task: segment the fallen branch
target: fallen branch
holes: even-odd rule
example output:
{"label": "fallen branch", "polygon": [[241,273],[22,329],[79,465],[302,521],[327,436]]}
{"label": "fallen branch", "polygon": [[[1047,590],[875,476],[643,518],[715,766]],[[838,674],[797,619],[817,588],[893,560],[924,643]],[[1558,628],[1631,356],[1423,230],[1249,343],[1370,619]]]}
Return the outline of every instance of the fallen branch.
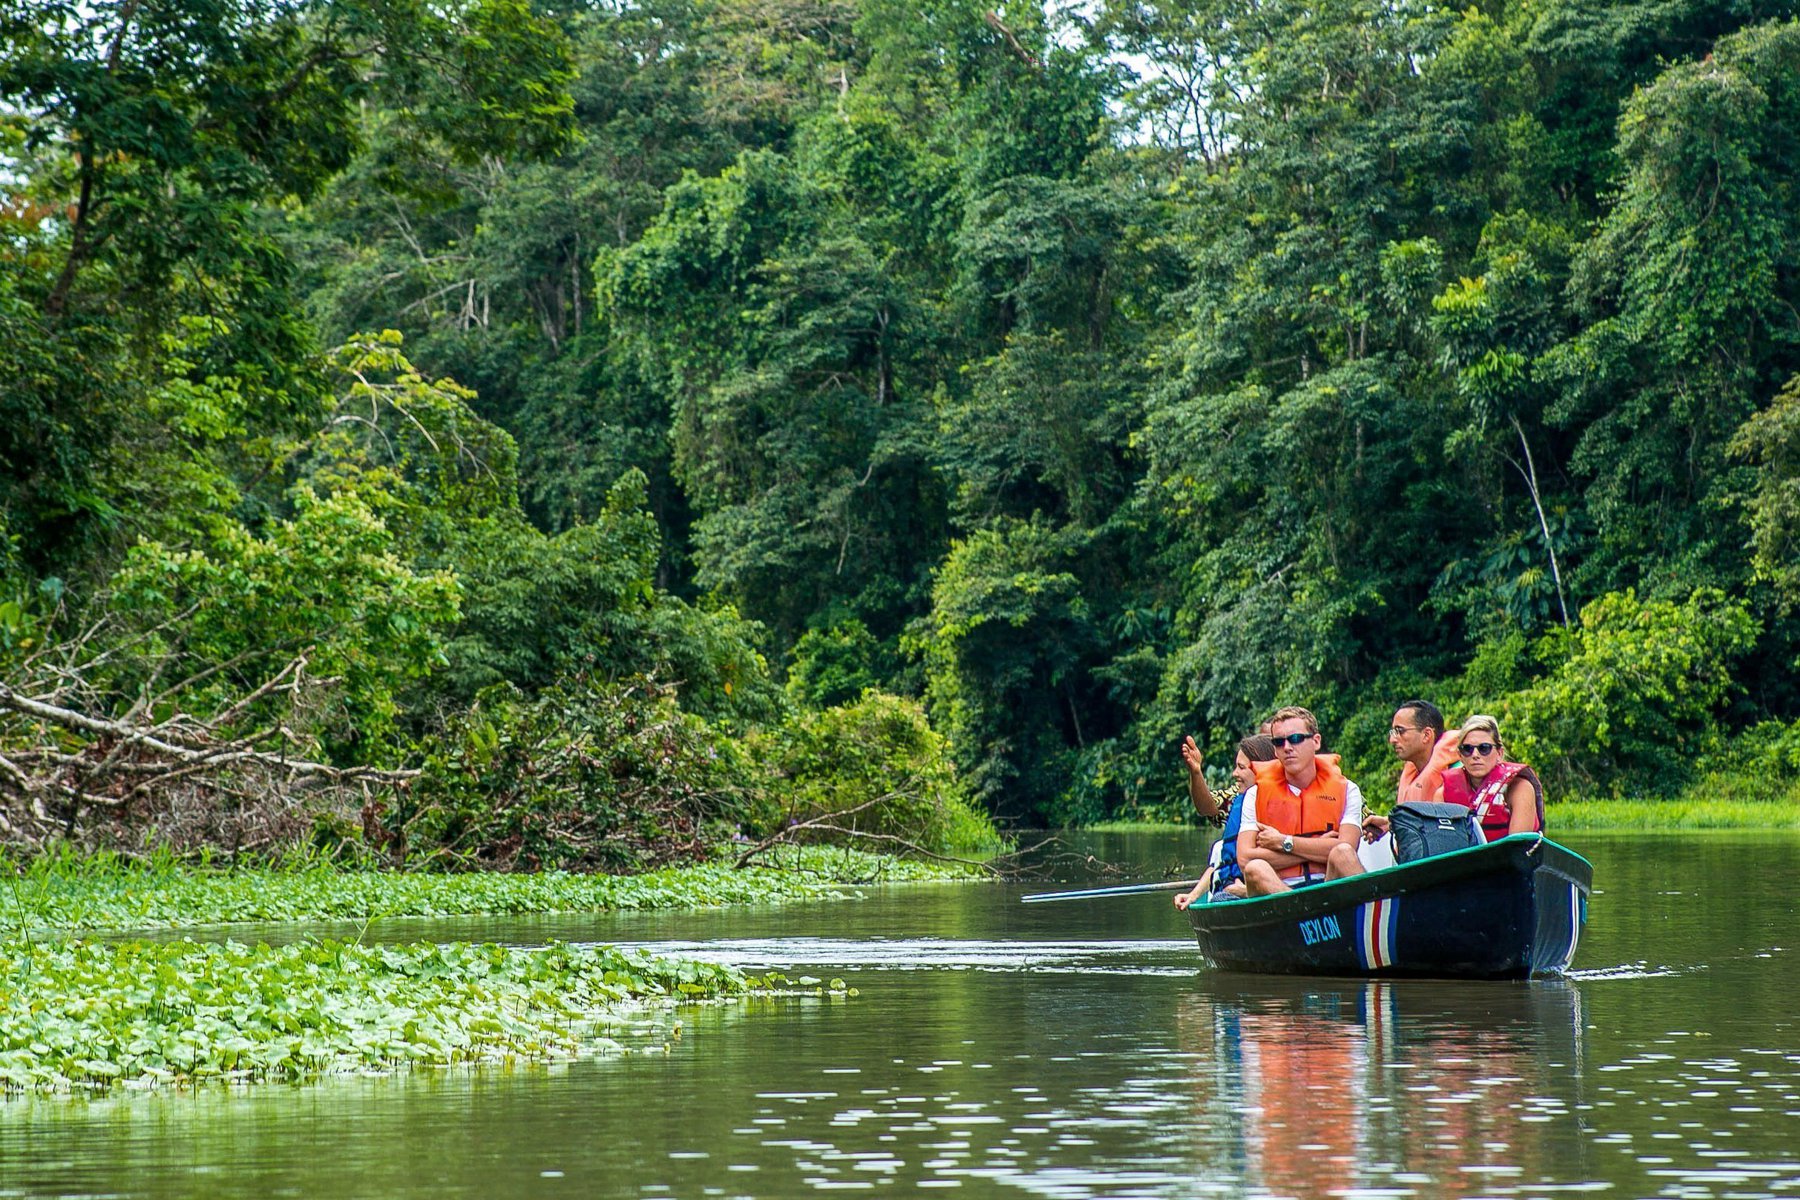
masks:
{"label": "fallen branch", "polygon": [[[179,766],[198,765],[221,766],[251,762],[290,777],[316,776],[334,781],[358,779],[395,783],[418,777],[419,770],[396,770],[367,767],[337,767],[250,748],[239,741],[208,745],[191,745],[170,739],[165,725],[146,728],[90,716],[77,711],[22,696],[6,684],[0,684],[0,707],[59,727],[115,739],[151,750],[176,760]],[[178,765],[169,765],[167,772],[174,772]]]}
{"label": "fallen branch", "polygon": [[794,842],[796,834],[815,829],[842,832],[827,823],[876,807],[901,797],[905,793],[897,792],[888,792],[847,809],[837,810],[802,821],[790,821],[775,833],[763,839],[743,852],[736,861],[735,866],[741,868],[747,865],[751,858],[775,845]]}
{"label": "fallen branch", "polygon": [[[934,852],[900,835],[872,832],[838,826],[821,820],[806,823],[806,829],[838,834],[846,837],[899,847],[908,853],[937,861],[971,866],[996,875],[1004,873],[990,862]],[[748,857],[756,852],[754,848],[738,858],[737,866],[744,866]]]}
{"label": "fallen branch", "polygon": [[858,840],[898,849],[907,854],[935,861],[969,866],[996,878],[1014,878],[1031,874],[1035,870],[1023,861],[1047,846],[1059,844],[1061,840],[1051,834],[1029,846],[987,859],[975,859],[934,851],[903,835],[865,830],[837,824],[839,820],[907,795],[903,792],[889,792],[857,805],[789,824],[743,851],[734,862],[737,868],[745,868],[757,856],[776,846],[798,844],[803,833],[833,834],[853,842]]}

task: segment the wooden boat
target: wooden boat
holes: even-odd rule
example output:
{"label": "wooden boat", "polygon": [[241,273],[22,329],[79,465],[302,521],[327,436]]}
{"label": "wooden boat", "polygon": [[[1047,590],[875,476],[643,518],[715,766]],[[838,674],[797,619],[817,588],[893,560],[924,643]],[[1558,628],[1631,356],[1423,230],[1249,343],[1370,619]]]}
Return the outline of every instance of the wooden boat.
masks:
{"label": "wooden boat", "polygon": [[1409,976],[1501,979],[1560,973],[1573,958],[1586,917],[1593,868],[1584,858],[1538,834],[1519,834],[1491,843],[1275,895],[1192,905],[1187,911],[1204,957],[1222,969],[1287,974]]}

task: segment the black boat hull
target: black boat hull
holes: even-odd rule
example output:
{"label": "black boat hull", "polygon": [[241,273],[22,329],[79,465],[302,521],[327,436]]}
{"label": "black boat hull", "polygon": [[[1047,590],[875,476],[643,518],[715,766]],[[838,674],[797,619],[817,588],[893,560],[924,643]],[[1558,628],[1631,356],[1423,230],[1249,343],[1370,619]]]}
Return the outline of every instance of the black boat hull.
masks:
{"label": "black boat hull", "polygon": [[1222,969],[1292,974],[1400,976],[1506,979],[1561,973],[1572,960],[1585,922],[1593,869],[1584,859],[1556,843],[1534,834],[1517,835],[1489,844],[1273,896],[1198,904],[1187,909],[1204,958]]}

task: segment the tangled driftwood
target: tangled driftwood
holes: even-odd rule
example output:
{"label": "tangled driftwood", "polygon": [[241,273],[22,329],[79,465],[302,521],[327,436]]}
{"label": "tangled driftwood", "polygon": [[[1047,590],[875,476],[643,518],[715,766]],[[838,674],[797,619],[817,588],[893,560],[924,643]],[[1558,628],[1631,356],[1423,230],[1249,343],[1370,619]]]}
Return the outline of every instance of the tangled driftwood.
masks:
{"label": "tangled driftwood", "polygon": [[94,715],[97,703],[77,707],[66,697],[81,690],[64,674],[35,695],[0,681],[0,711],[13,716],[0,722],[0,838],[35,848],[51,837],[81,837],[109,824],[122,832],[127,816],[134,818],[137,839],[153,832],[164,844],[196,841],[233,846],[274,838],[304,818],[297,792],[340,791],[338,807],[355,808],[364,784],[404,785],[417,771],[335,766],[295,754],[306,742],[278,718],[241,733],[236,726],[265,700],[330,687],[336,681],[307,675],[308,656],[304,652],[216,715],[204,719],[177,708],[159,720],[150,715],[161,707],[143,696],[119,718]]}

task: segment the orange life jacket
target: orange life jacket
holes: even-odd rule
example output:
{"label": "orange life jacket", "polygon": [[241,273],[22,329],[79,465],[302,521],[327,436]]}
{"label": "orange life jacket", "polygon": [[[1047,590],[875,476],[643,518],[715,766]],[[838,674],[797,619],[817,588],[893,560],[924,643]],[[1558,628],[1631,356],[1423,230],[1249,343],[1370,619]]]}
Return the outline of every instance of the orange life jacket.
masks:
{"label": "orange life jacket", "polygon": [[[1255,763],[1256,780],[1256,818],[1258,824],[1298,838],[1326,835],[1337,830],[1342,819],[1347,801],[1347,781],[1339,769],[1337,755],[1320,754],[1315,757],[1316,776],[1297,796],[1292,792],[1282,765],[1277,761]],[[1285,880],[1324,872],[1321,864],[1297,864],[1279,870],[1278,875]]]}
{"label": "orange life jacket", "polygon": [[1319,1197],[1322,1178],[1353,1177],[1369,1153],[1358,1154],[1358,1120],[1329,1117],[1323,1105],[1355,1105],[1364,1089],[1360,1073],[1365,1052],[1357,1025],[1348,1020],[1326,1018],[1323,1013],[1262,1012],[1246,1009],[1239,1022],[1246,1139],[1260,1167],[1262,1190],[1295,1197]]}

